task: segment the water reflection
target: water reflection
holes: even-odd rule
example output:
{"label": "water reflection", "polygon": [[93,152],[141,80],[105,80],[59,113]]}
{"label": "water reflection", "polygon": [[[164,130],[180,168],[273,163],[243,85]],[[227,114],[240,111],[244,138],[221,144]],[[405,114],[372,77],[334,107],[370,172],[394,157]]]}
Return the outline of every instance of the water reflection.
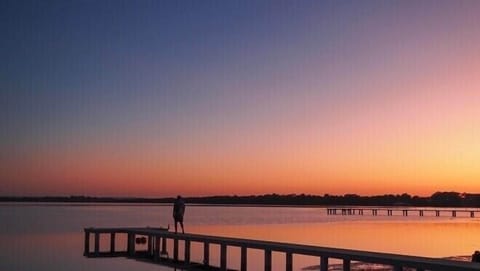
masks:
{"label": "water reflection", "polygon": [[[189,206],[185,217],[186,231],[194,233],[307,244],[321,246],[435,257],[444,257],[462,255],[471,255],[480,243],[478,232],[478,218],[394,217],[356,217],[327,216],[323,208],[293,208],[211,207]],[[0,205],[0,252],[2,256],[0,263],[0,270],[90,270],[94,271],[113,270],[119,271],[137,269],[144,271],[155,270],[173,270],[172,268],[121,258],[113,258],[91,259],[83,257],[83,228],[92,226],[105,227],[128,226],[166,226],[171,223],[171,206],[69,206],[65,205],[33,206]],[[258,250],[248,250],[248,270],[260,270],[263,264],[263,252]],[[294,270],[318,266],[319,258],[294,255]],[[228,248],[227,267],[237,269],[240,265],[240,248]],[[273,270],[284,270],[285,254],[274,252],[272,256],[273,262]],[[203,246],[198,243],[192,243],[192,261],[203,262]],[[219,266],[219,246],[210,245],[210,263]],[[118,236],[117,249],[124,249],[127,241]],[[102,240],[103,245],[100,249],[109,250],[109,240]],[[173,245],[170,240],[168,247],[169,255],[173,255],[171,249]],[[181,250],[179,254],[183,258],[183,245],[180,245]]]}

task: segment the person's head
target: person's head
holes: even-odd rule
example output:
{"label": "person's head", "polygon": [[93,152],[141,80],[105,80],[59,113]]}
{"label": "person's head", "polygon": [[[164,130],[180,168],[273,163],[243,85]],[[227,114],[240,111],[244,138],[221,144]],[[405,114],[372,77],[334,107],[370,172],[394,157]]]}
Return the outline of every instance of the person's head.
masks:
{"label": "person's head", "polygon": [[179,195],[177,195],[177,199],[181,199],[181,196]]}

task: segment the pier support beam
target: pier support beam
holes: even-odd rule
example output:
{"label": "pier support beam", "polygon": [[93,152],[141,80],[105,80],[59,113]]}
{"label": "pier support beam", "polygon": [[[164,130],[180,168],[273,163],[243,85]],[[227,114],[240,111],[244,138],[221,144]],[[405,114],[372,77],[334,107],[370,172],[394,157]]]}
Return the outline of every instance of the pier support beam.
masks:
{"label": "pier support beam", "polygon": [[291,252],[287,252],[286,255],[286,266],[285,270],[288,271],[292,271],[293,269],[293,256]]}
{"label": "pier support beam", "polygon": [[154,255],[153,254],[153,236],[149,235],[148,234],[147,250],[147,254],[150,256]]}
{"label": "pier support beam", "polygon": [[241,264],[240,262],[241,267],[240,270],[243,271],[247,271],[247,247],[243,246],[241,248]]}
{"label": "pier support beam", "polygon": [[185,240],[184,243],[185,241],[184,254],[184,259],[185,263],[189,264],[190,262],[190,244],[191,244],[190,240]]}
{"label": "pier support beam", "polygon": [[162,237],[162,248],[160,254],[164,255],[168,255],[167,248],[167,239],[164,237]]}
{"label": "pier support beam", "polygon": [[324,256],[321,256],[320,261],[320,271],[328,271],[328,257]]}
{"label": "pier support beam", "polygon": [[154,249],[154,253],[153,257],[155,261],[159,261],[160,257],[160,239],[161,241],[160,237],[156,236],[154,237],[155,241]]}
{"label": "pier support beam", "polygon": [[343,262],[343,271],[350,271],[351,265],[351,261],[348,259],[344,259]]}
{"label": "pier support beam", "polygon": [[88,256],[90,252],[90,232],[86,230],[85,229],[85,233],[84,248],[84,256]]}
{"label": "pier support beam", "polygon": [[110,251],[112,254],[115,253],[115,234],[113,231],[110,235]]}
{"label": "pier support beam", "polygon": [[131,258],[132,257],[135,255],[135,234],[131,233],[128,233],[127,242],[127,248],[128,254]]}
{"label": "pier support beam", "polygon": [[203,258],[203,262],[204,266],[209,266],[210,257],[209,256],[209,242],[204,242],[203,254],[204,254]]}
{"label": "pier support beam", "polygon": [[174,239],[173,240],[173,259],[176,263],[178,260],[178,244],[179,240],[176,238]]}
{"label": "pier support beam", "polygon": [[99,233],[95,233],[94,238],[95,239],[94,242],[94,251],[95,255],[99,256],[99,247],[100,239],[100,235]]}
{"label": "pier support beam", "polygon": [[221,244],[220,255],[220,268],[222,271],[226,271],[227,269],[227,245],[225,244]]}
{"label": "pier support beam", "polygon": [[267,271],[271,271],[272,269],[272,251],[269,249],[265,249],[264,252],[264,270]]}

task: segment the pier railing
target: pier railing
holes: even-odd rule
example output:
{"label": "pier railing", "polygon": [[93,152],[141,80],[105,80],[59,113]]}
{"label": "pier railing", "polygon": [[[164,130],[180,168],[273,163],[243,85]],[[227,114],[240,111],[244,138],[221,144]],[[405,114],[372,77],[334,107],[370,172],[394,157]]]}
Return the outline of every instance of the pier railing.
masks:
{"label": "pier railing", "polygon": [[[272,252],[285,253],[285,271],[293,271],[293,255],[305,255],[319,257],[320,271],[327,271],[330,259],[338,259],[342,261],[344,271],[350,271],[351,261],[387,265],[392,266],[394,271],[400,271],[404,268],[409,268],[418,271],[476,271],[480,270],[480,264],[431,258],[382,253],[333,248],[287,243],[204,235],[194,234],[176,234],[165,229],[143,228],[85,228],[85,246],[84,255],[88,257],[102,257],[117,256],[136,257],[140,252],[136,250],[135,242],[138,236],[148,241],[147,250],[141,252],[142,257],[146,256],[153,261],[163,261],[161,255],[166,253],[167,239],[173,240],[173,261],[190,265],[191,243],[196,242],[203,244],[203,265],[210,266],[210,251],[209,246],[213,244],[220,245],[220,270],[227,270],[227,247],[240,247],[240,271],[247,271],[247,249],[253,249],[264,250],[264,271],[272,271]],[[115,242],[116,234],[120,233],[127,234],[127,251],[116,251]],[[110,234],[110,252],[100,252],[100,234]],[[179,258],[179,241],[183,241],[184,255],[182,263]],[[90,235],[94,235],[94,252],[90,251]]]}

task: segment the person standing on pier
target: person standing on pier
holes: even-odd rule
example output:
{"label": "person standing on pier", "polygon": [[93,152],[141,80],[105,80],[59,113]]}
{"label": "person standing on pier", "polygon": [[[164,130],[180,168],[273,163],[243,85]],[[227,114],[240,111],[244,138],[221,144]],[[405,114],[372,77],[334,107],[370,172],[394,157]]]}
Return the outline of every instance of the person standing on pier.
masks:
{"label": "person standing on pier", "polygon": [[173,215],[175,226],[175,233],[177,233],[177,225],[179,222],[182,229],[182,233],[184,233],[183,216],[184,216],[185,208],[185,203],[180,195],[178,195],[177,198],[174,203],[173,210]]}

